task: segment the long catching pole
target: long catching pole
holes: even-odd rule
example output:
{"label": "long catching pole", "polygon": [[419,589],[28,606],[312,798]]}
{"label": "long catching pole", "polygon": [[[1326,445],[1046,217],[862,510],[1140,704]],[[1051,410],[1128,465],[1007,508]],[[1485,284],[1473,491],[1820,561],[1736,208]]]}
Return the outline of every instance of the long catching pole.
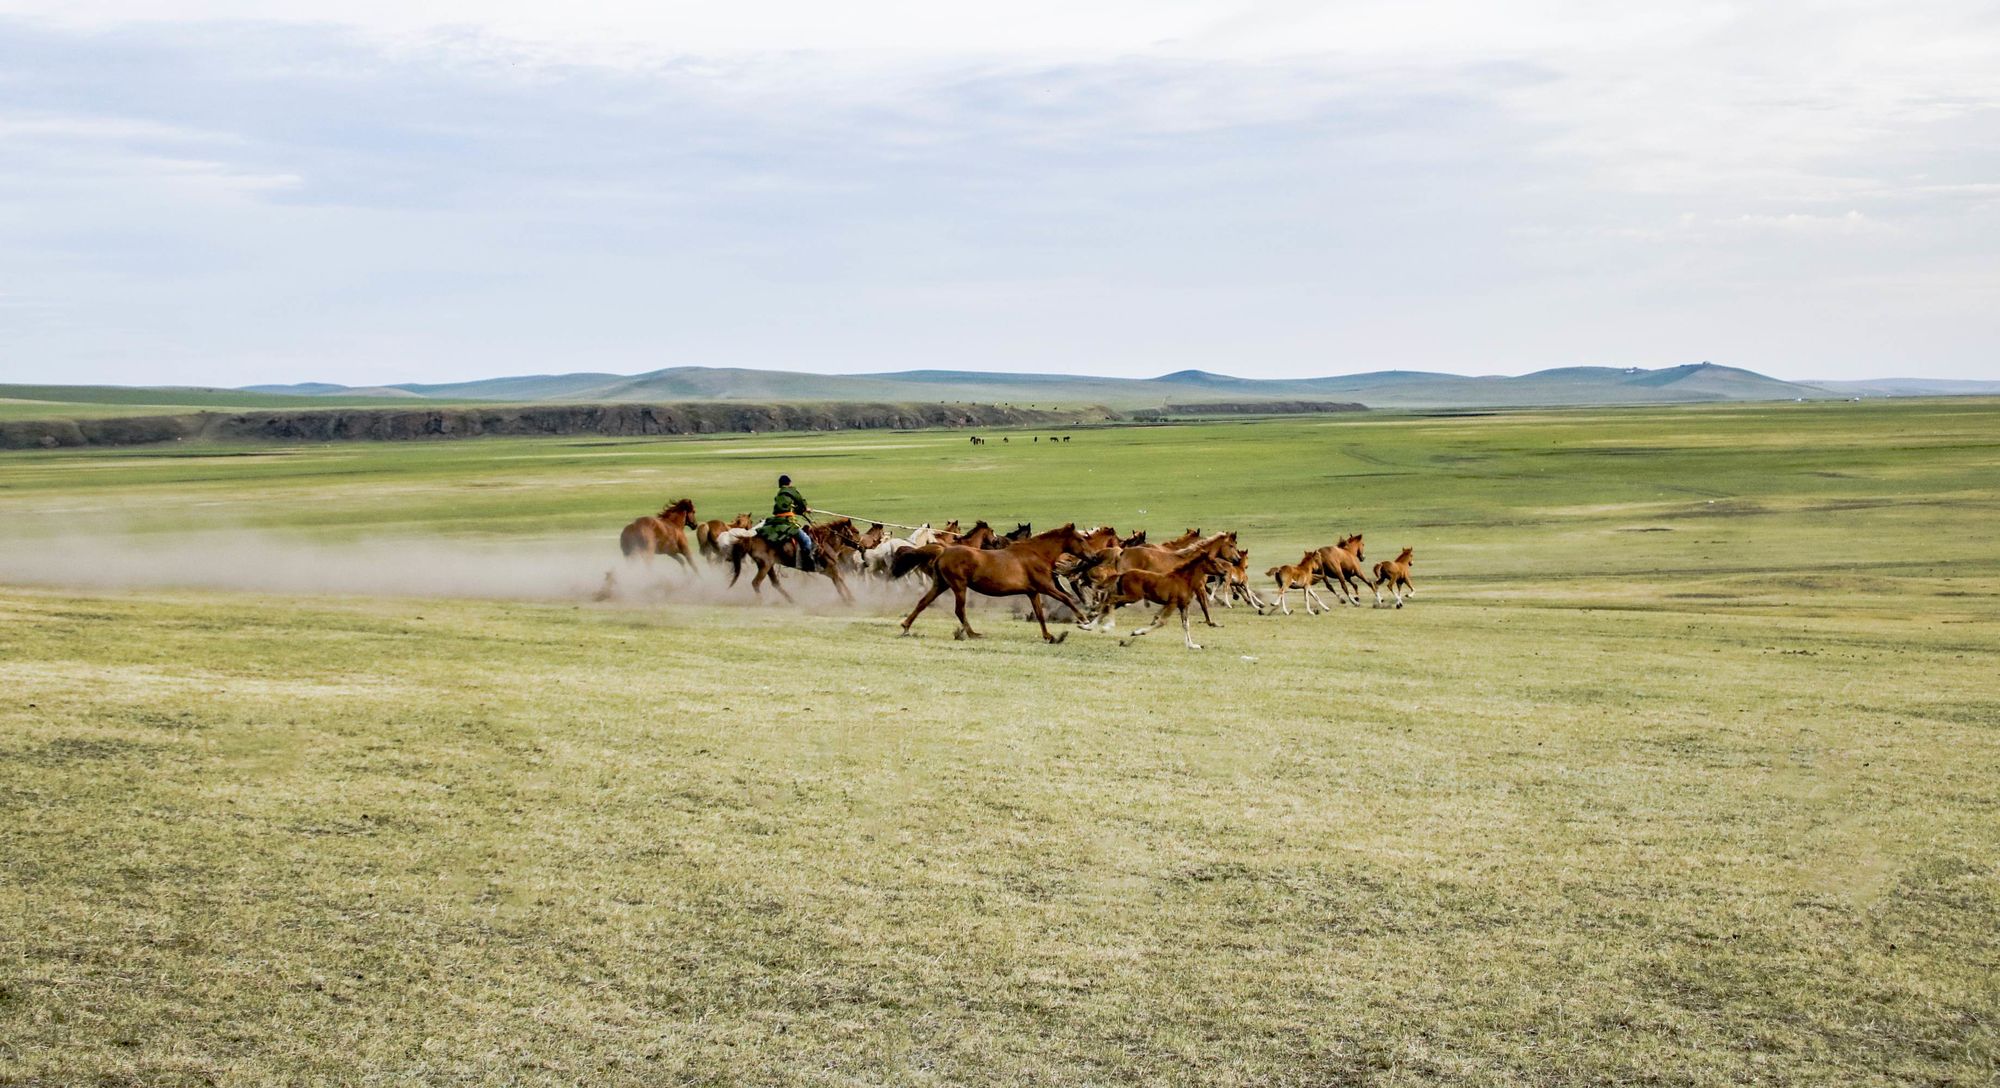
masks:
{"label": "long catching pole", "polygon": [[863,522],[910,530],[916,530],[926,527],[919,525],[907,525],[879,519],[847,514],[822,508],[812,508],[809,512],[815,514],[822,514],[837,518],[847,518],[856,522]]}

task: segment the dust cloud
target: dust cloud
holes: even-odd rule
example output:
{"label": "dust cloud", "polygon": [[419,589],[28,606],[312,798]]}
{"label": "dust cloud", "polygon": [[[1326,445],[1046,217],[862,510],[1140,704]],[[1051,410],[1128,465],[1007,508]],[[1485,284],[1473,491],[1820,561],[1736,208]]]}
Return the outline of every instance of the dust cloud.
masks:
{"label": "dust cloud", "polygon": [[[310,540],[257,530],[167,534],[110,532],[0,539],[0,585],[130,590],[157,589],[223,590],[280,595],[324,595],[548,601],[600,601],[635,604],[666,602],[745,605],[760,603],[748,586],[756,568],[746,561],[740,583],[730,588],[728,566],[698,559],[691,571],[670,557],[656,557],[650,565],[622,557],[602,539],[490,542],[441,539]],[[847,576],[857,604],[842,605],[827,578],[786,570],[785,587],[806,607],[887,611],[912,605],[923,589],[914,579],[892,588],[853,573]],[[767,585],[764,598],[779,601]]]}

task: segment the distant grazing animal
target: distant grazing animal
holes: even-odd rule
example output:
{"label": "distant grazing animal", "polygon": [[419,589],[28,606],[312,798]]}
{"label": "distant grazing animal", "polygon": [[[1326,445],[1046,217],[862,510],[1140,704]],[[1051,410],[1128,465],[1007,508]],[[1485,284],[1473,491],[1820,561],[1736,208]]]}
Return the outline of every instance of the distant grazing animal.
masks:
{"label": "distant grazing animal", "polygon": [[1409,576],[1410,568],[1413,564],[1413,548],[1405,546],[1394,559],[1378,562],[1374,568],[1377,597],[1379,602],[1380,587],[1385,583],[1390,586],[1396,608],[1403,607],[1405,597],[1415,595]]}
{"label": "distant grazing animal", "polygon": [[1064,435],[1061,440],[1064,444],[1070,441],[1070,436]]}
{"label": "distant grazing animal", "polygon": [[748,513],[740,513],[732,520],[726,523],[720,520],[711,520],[700,523],[695,531],[700,552],[704,557],[717,561],[726,561],[727,551],[718,545],[717,538],[729,529],[751,529],[754,523],[752,515]]}
{"label": "distant grazing animal", "polygon": [[1066,555],[1087,555],[1110,542],[1108,534],[1097,541],[1078,532],[1073,522],[999,550],[957,547],[946,547],[932,564],[933,584],[901,624],[906,635],[919,615],[947,589],[952,590],[958,624],[954,638],[982,638],[970,625],[965,608],[968,591],[990,596],[1026,596],[1046,642],[1062,641],[1050,632],[1040,597],[1047,596],[1068,606],[1073,613],[1082,614],[1082,608],[1054,579],[1053,566]]}
{"label": "distant grazing animal", "polygon": [[682,498],[666,506],[658,515],[641,517],[628,524],[620,533],[620,550],[627,559],[639,557],[649,566],[654,555],[664,554],[673,556],[683,567],[691,570],[693,549],[689,543],[686,530],[695,515],[695,507],[691,500]]}
{"label": "distant grazing animal", "polygon": [[1152,622],[1134,632],[1123,641],[1124,646],[1160,626],[1171,614],[1178,612],[1183,628],[1185,646],[1192,651],[1202,649],[1192,638],[1188,605],[1202,601],[1206,579],[1226,572],[1229,565],[1214,548],[1195,548],[1173,568],[1164,572],[1130,570],[1120,573],[1111,587],[1089,628],[1098,630],[1097,621],[1107,619],[1117,607],[1130,603],[1151,602],[1163,606]]}
{"label": "distant grazing animal", "polygon": [[1302,557],[1299,563],[1294,565],[1281,565],[1269,569],[1264,573],[1275,580],[1279,591],[1275,606],[1286,616],[1292,613],[1285,598],[1292,589],[1302,590],[1306,601],[1306,611],[1308,615],[1316,615],[1315,604],[1319,610],[1332,611],[1330,607],[1313,592],[1312,583],[1320,577],[1316,552],[1308,551]]}

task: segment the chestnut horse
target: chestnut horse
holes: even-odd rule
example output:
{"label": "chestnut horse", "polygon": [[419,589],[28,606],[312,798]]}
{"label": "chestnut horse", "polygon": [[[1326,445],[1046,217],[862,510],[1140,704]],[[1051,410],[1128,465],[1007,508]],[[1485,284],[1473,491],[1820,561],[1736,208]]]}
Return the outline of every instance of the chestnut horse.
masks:
{"label": "chestnut horse", "polygon": [[[1091,572],[1090,579],[1103,592],[1109,592],[1119,577],[1128,572],[1162,574],[1179,569],[1196,554],[1216,555],[1224,566],[1237,562],[1242,557],[1236,546],[1236,534],[1232,531],[1217,534],[1189,547],[1170,549],[1164,546],[1148,546],[1122,549],[1115,563],[1106,563]],[[1213,619],[1208,607],[1205,583],[1202,591],[1196,598],[1208,627],[1221,627]],[[1105,630],[1116,623],[1102,607],[1101,597],[1098,612],[1087,626],[1098,630],[1099,621],[1108,619]]]}
{"label": "chestnut horse", "polygon": [[1362,533],[1341,539],[1336,545],[1321,548],[1313,553],[1318,565],[1318,573],[1341,596],[1345,603],[1358,607],[1360,603],[1358,586],[1367,585],[1375,592],[1376,604],[1380,604],[1380,590],[1370,579],[1363,563],[1364,557]]}
{"label": "chestnut horse", "polygon": [[937,558],[947,546],[961,546],[991,549],[1007,546],[1007,541],[997,535],[987,522],[979,520],[972,529],[948,540],[941,531],[936,542],[903,550],[892,556],[889,571],[890,580],[894,581],[916,572],[927,572],[932,569]]}
{"label": "chestnut horse", "polygon": [[[756,565],[757,571],[751,584],[753,591],[761,595],[761,585],[767,580],[787,602],[795,601],[779,580],[777,569],[782,566],[797,569],[797,545],[788,539],[783,545],[772,545],[760,533],[752,532],[738,538],[730,553],[731,577],[728,585],[734,586],[740,575],[743,560],[747,557]],[[853,551],[858,536],[851,519],[842,517],[821,525],[805,525],[802,530],[811,535],[816,548],[816,565],[813,572],[828,577],[843,600],[852,601],[854,596],[847,586],[841,570],[849,553]]]}
{"label": "chestnut horse", "polygon": [[1409,578],[1410,568],[1413,564],[1413,548],[1405,546],[1395,559],[1378,562],[1374,568],[1378,605],[1380,587],[1385,583],[1390,586],[1396,608],[1403,608],[1405,597],[1415,595]]}
{"label": "chestnut horse", "polygon": [[1241,600],[1250,605],[1261,615],[1266,611],[1267,604],[1249,583],[1249,549],[1242,549],[1236,561],[1228,564],[1228,570],[1216,580],[1222,586],[1219,594],[1211,592],[1211,596],[1225,606],[1233,608],[1236,601]]}
{"label": "chestnut horse", "polygon": [[748,513],[740,513],[733,520],[726,522],[716,519],[705,521],[696,527],[696,537],[700,552],[704,557],[717,561],[726,561],[726,555],[717,538],[728,529],[751,529],[754,523],[752,515]]}
{"label": "chestnut horse", "polygon": [[933,563],[933,584],[901,625],[906,635],[919,615],[948,588],[954,595],[958,627],[953,636],[959,639],[984,637],[972,629],[965,611],[968,590],[995,597],[1026,595],[1046,643],[1063,641],[1049,631],[1041,597],[1045,595],[1068,606],[1074,614],[1082,614],[1082,607],[1054,580],[1053,567],[1064,555],[1091,555],[1116,539],[1114,535],[1102,530],[1088,537],[1078,532],[1073,522],[998,550],[958,546],[946,547]]}
{"label": "chestnut horse", "polygon": [[654,555],[663,554],[671,555],[689,570],[693,570],[692,553],[686,531],[696,512],[691,500],[682,498],[665,507],[658,516],[643,516],[629,523],[620,533],[620,549],[625,558],[641,557],[649,567]]}
{"label": "chestnut horse", "polygon": [[1312,583],[1320,577],[1319,564],[1315,552],[1308,551],[1302,557],[1298,564],[1277,566],[1265,571],[1266,575],[1274,579],[1278,587],[1277,607],[1285,615],[1292,614],[1285,599],[1292,588],[1302,590],[1306,600],[1306,614],[1316,616],[1315,604],[1320,610],[1329,611],[1333,610],[1312,590]]}
{"label": "chestnut horse", "polygon": [[1095,630],[1097,621],[1107,618],[1119,606],[1130,603],[1149,602],[1161,604],[1161,610],[1151,623],[1135,631],[1120,643],[1126,645],[1163,624],[1171,613],[1178,611],[1183,628],[1185,646],[1192,651],[1202,649],[1192,638],[1188,605],[1204,600],[1208,578],[1227,573],[1231,564],[1222,558],[1219,549],[1205,546],[1193,550],[1169,571],[1126,570],[1118,575],[1091,625]]}

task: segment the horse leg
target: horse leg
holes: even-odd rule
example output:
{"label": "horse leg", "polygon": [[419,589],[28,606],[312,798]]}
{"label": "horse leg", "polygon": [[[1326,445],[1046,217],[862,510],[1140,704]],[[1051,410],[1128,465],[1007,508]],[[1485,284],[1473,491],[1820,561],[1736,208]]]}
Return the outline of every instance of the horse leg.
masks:
{"label": "horse leg", "polygon": [[1125,639],[1121,641],[1121,645],[1129,645],[1139,637],[1148,633],[1165,622],[1169,614],[1173,611],[1173,607],[1170,603],[1162,607],[1160,611],[1149,624],[1135,631]]}
{"label": "horse leg", "polygon": [[958,636],[961,639],[969,638],[976,639],[985,637],[972,629],[966,614],[967,589],[959,585],[953,585],[952,589],[955,599],[955,613],[962,627]]}
{"label": "horse leg", "polygon": [[1031,609],[1039,625],[1045,641],[1051,643],[1059,643],[1066,639],[1068,632],[1064,632],[1062,636],[1054,636],[1050,633],[1040,594],[1031,592],[1028,596]]}
{"label": "horse leg", "polygon": [[1190,616],[1186,605],[1184,602],[1179,609],[1184,635],[1184,644],[1188,650],[1201,650],[1201,646],[1193,641],[1191,631]]}
{"label": "horse leg", "polygon": [[[1208,608],[1208,602],[1204,593],[1197,592],[1194,596],[1195,602],[1199,604],[1207,626],[1218,628],[1223,626],[1213,621]],[[1186,608],[1183,604],[1182,611],[1184,623],[1186,619]]]}
{"label": "horse leg", "polygon": [[833,583],[842,599],[848,603],[853,603],[854,597],[837,567],[829,566],[826,573]]}
{"label": "horse leg", "polygon": [[945,586],[942,580],[934,580],[933,584],[920,600],[912,611],[901,624],[904,635],[909,634],[912,623],[943,591]]}
{"label": "horse leg", "polygon": [[1290,587],[1282,585],[1276,600],[1276,607],[1280,610],[1281,614],[1289,616],[1291,613],[1286,598]]}
{"label": "horse leg", "polygon": [[784,599],[788,603],[797,603],[785,588],[780,580],[777,565],[774,563],[769,572],[769,579],[770,583]]}

